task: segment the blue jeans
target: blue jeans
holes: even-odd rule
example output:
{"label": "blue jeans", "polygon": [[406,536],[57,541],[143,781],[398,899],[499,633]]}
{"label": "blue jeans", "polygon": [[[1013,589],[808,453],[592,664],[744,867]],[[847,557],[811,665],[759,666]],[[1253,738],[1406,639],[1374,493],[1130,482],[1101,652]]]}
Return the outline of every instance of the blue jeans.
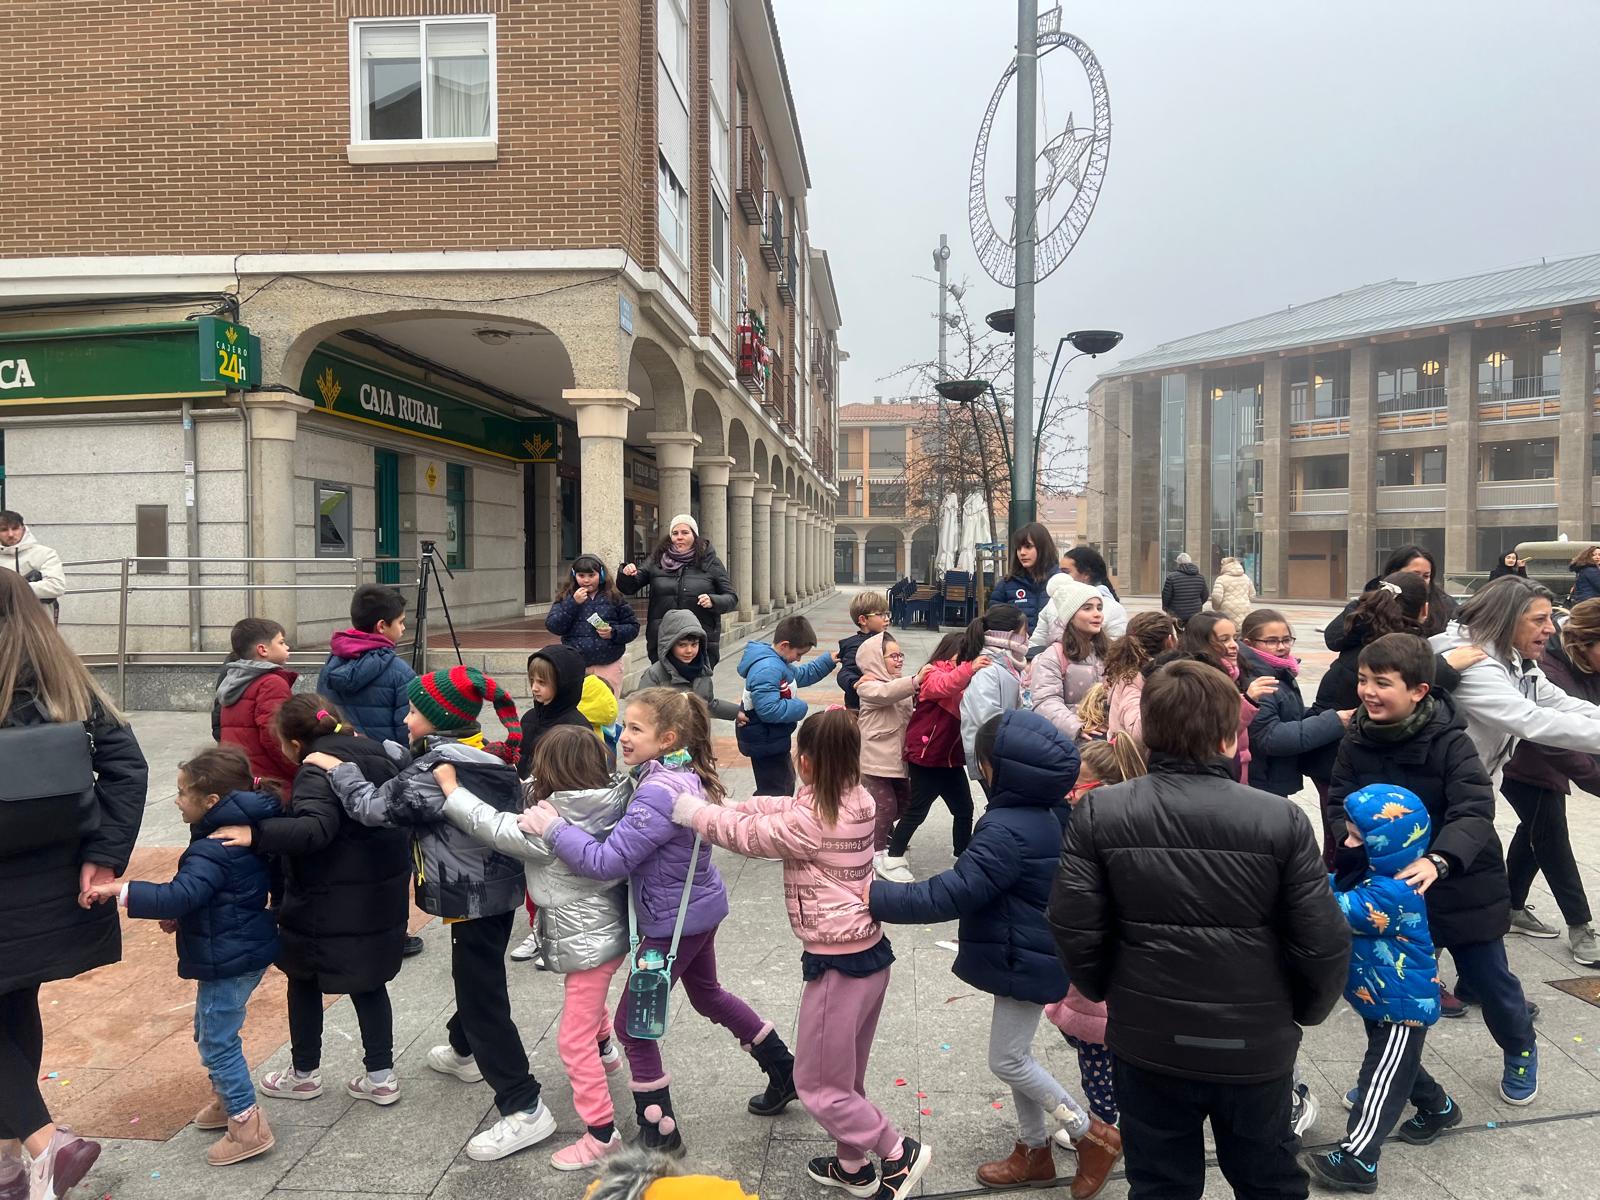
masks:
{"label": "blue jeans", "polygon": [[256,1103],[256,1091],[243,1051],[240,1035],[249,998],[264,976],[264,969],[241,975],[198,983],[194,1024],[200,1058],[209,1073],[213,1087],[232,1118],[242,1115]]}

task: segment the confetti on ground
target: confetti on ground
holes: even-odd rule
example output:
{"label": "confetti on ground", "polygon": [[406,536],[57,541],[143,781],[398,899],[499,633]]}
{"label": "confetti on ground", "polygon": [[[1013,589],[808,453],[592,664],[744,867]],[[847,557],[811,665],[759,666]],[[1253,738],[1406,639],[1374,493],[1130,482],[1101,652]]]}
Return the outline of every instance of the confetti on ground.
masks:
{"label": "confetti on ground", "polygon": [[940,1050],[947,1052],[951,1049],[951,1045],[948,1043],[941,1043]]}
{"label": "confetti on ground", "polygon": [[59,1076],[59,1072],[52,1071],[45,1076],[44,1078],[48,1080],[56,1080]]}
{"label": "confetti on ground", "polygon": [[928,1098],[927,1097],[926,1093],[919,1091],[915,1093],[915,1098],[919,1099],[919,1100]]}
{"label": "confetti on ground", "polygon": [[1494,1121],[1490,1121],[1486,1123],[1486,1128],[1491,1129],[1495,1129],[1498,1127],[1498,1123]]}
{"label": "confetti on ground", "polygon": [[1584,1042],[1584,1038],[1581,1036],[1575,1036],[1574,1039],[1575,1043],[1580,1043]]}
{"label": "confetti on ground", "polygon": [[997,1101],[992,1102],[992,1107],[997,1110],[1002,1108],[1002,1102],[997,1100]]}
{"label": "confetti on ground", "polygon": [[130,1119],[129,1124],[132,1125],[136,1125],[140,1123],[140,1117],[136,1115]]}
{"label": "confetti on ground", "polygon": [[907,1086],[907,1080],[903,1078],[896,1078],[893,1084],[897,1087],[903,1087]]}
{"label": "confetti on ground", "polygon": [[921,1115],[926,1116],[932,1116],[931,1109],[927,1108],[919,1109]]}
{"label": "confetti on ground", "polygon": [[150,1172],[150,1178],[154,1180],[159,1180],[161,1177],[161,1172],[158,1170]]}

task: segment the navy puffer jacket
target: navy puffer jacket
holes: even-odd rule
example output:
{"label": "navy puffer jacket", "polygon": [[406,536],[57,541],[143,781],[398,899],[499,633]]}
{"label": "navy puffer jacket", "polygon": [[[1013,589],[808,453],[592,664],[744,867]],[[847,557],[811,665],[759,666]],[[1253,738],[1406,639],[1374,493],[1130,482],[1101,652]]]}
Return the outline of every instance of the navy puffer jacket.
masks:
{"label": "navy puffer jacket", "polygon": [[918,883],[897,884],[874,880],[868,896],[872,915],[881,922],[929,924],[959,918],[959,947],[953,969],[960,980],[991,994],[1039,1004],[1055,1003],[1067,993],[1068,980],[1044,915],[1060,856],[1063,830],[1071,812],[1064,799],[1079,774],[1079,753],[1073,745],[1050,721],[1028,710],[1015,710],[1002,715],[992,762],[994,774],[987,811],[977,824],[970,845],[951,869]]}
{"label": "navy puffer jacket", "polygon": [[276,919],[267,906],[270,877],[267,862],[247,847],[229,847],[209,836],[225,825],[253,825],[282,813],[278,800],[268,793],[232,792],[213,806],[191,830],[191,842],[180,858],[176,876],[166,884],[131,882],[128,887],[127,912],[133,918],[177,920],[178,974],[183,978],[208,981],[234,977],[270,967],[279,952]]}
{"label": "navy puffer jacket", "polygon": [[396,653],[394,644],[378,633],[349,629],[332,634],[330,655],[319,673],[317,693],[333,701],[347,719],[366,737],[377,742],[392,741],[405,746],[410,740],[403,721],[409,709],[408,685],[416,673]]}
{"label": "navy puffer jacket", "polygon": [[1036,580],[1029,574],[1010,574],[997,584],[991,598],[991,603],[1008,603],[1020,609],[1027,617],[1029,634],[1033,632],[1043,608],[1049,601],[1047,586],[1049,578],[1061,571],[1058,566],[1053,568],[1043,580]]}
{"label": "navy puffer jacket", "polygon": [[[546,630],[561,637],[564,645],[580,654],[587,666],[601,666],[616,662],[625,655],[626,646],[639,635],[639,620],[627,600],[608,599],[609,586],[603,575],[597,593],[589,596],[581,605],[574,602],[571,594],[564,595],[552,605],[545,618]],[[588,619],[595,613],[612,628],[611,638],[602,638]]]}
{"label": "navy puffer jacket", "polygon": [[1247,647],[1241,646],[1239,653],[1241,691],[1256,678],[1265,676],[1277,679],[1278,688],[1255,701],[1258,710],[1249,727],[1251,758],[1248,768],[1248,785],[1286,798],[1295,794],[1304,784],[1301,755],[1326,747],[1325,755],[1330,758],[1346,729],[1336,709],[1327,709],[1310,716],[1294,672],[1270,666]]}

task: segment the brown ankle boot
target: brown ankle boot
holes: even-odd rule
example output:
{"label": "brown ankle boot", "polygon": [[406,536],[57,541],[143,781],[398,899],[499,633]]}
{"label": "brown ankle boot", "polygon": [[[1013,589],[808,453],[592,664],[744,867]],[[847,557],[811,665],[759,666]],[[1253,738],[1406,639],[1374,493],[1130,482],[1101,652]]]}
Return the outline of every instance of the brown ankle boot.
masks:
{"label": "brown ankle boot", "polygon": [[231,1165],[267,1152],[275,1146],[275,1140],[264,1114],[258,1106],[241,1120],[229,1119],[227,1133],[208,1151],[208,1163],[213,1166]]}
{"label": "brown ankle boot", "polygon": [[1032,1148],[1018,1141],[1009,1157],[983,1164],[977,1169],[977,1180],[982,1186],[997,1189],[1007,1189],[1022,1186],[1043,1187],[1054,1183],[1056,1174],[1052,1151],[1048,1142],[1044,1147]]}
{"label": "brown ankle boot", "polygon": [[212,1098],[196,1115],[192,1122],[197,1129],[204,1131],[225,1130],[228,1126],[228,1114],[220,1095],[214,1092]]}
{"label": "brown ankle boot", "polygon": [[1075,1142],[1077,1157],[1077,1170],[1071,1185],[1072,1200],[1089,1200],[1101,1191],[1122,1154],[1120,1131],[1096,1118],[1092,1118],[1089,1131]]}

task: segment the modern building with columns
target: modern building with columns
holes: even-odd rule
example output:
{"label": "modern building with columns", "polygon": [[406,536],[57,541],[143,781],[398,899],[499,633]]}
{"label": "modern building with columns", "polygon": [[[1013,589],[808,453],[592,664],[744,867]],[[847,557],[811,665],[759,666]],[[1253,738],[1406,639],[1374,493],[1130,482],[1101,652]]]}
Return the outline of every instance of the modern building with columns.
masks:
{"label": "modern building with columns", "polygon": [[[551,6],[516,0],[343,0],[312,15],[302,5],[254,4],[230,19],[251,54],[250,105],[238,104],[238,48],[231,37],[184,42],[166,85],[148,80],[149,39],[216,12],[194,0],[122,21],[89,62],[79,62],[73,33],[39,14],[11,32],[32,47],[8,103],[8,235],[0,250],[0,474],[5,500],[69,561],[142,556],[139,584],[201,582],[190,612],[183,592],[133,594],[130,651],[216,650],[247,605],[238,558],[272,559],[253,568],[254,604],[309,647],[346,623],[348,589],[362,577],[414,584],[422,542],[436,542],[456,625],[491,623],[541,611],[584,551],[616,564],[649,553],[672,514],[691,512],[731,570],[745,622],[801,602],[832,586],[839,308],[828,255],[811,244],[806,201],[812,182],[773,12],[766,0],[662,0]],[[77,570],[61,624],[83,653],[114,648],[116,564]],[[59,163],[60,146],[93,144],[93,187]],[[115,112],[60,101],[69,91],[87,96],[147,99]],[[182,109],[206,120],[173,119],[160,88]]]}
{"label": "modern building with columns", "polygon": [[1335,599],[1360,590],[1394,549],[1415,542],[1439,555],[1446,576],[1484,572],[1520,541],[1600,538],[1597,317],[1600,312],[1600,254],[1426,284],[1390,280],[1174,341],[1120,362],[1091,388],[1087,530],[1125,591],[1155,593],[1179,552],[1188,552],[1210,577],[1225,554],[1242,559],[1264,598]]}

